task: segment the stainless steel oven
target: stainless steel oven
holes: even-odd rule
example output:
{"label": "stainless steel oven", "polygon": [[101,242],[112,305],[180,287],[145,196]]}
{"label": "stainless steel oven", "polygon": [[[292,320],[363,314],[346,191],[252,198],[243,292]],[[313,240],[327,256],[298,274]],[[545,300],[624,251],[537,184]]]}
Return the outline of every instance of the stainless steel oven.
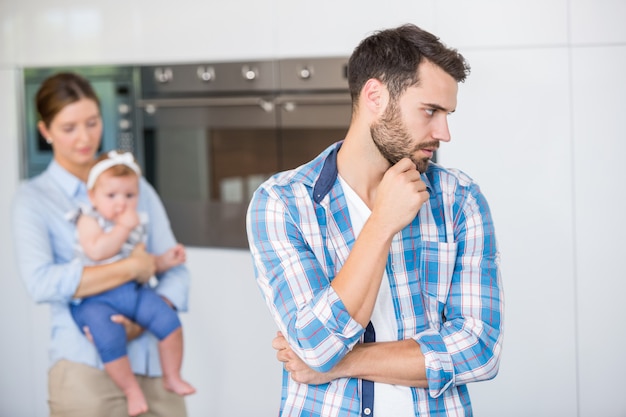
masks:
{"label": "stainless steel oven", "polygon": [[185,245],[246,248],[245,215],[251,195],[261,182],[276,172],[295,167],[311,159],[330,144],[343,139],[350,121],[351,107],[347,84],[347,57],[323,58],[144,66],[140,68],[141,90],[137,105],[141,110],[139,119],[141,140],[139,146],[146,176],[160,194],[170,218],[175,235]]}

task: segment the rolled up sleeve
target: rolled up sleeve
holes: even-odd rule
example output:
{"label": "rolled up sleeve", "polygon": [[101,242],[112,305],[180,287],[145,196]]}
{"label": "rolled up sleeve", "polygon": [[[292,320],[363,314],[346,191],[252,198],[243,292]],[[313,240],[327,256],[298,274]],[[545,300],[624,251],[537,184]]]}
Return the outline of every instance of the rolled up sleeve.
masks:
{"label": "rolled up sleeve", "polygon": [[288,340],[295,353],[310,367],[323,373],[333,368],[358,341],[364,330],[348,313],[345,306],[331,286],[328,270],[312,248],[315,233],[307,233],[311,240],[305,241],[300,227],[316,227],[317,221],[311,207],[298,206],[298,211],[291,212],[284,202],[295,200],[277,195],[277,191],[260,188],[255,194],[248,209],[247,224],[248,234],[257,282],[276,324]]}
{"label": "rolled up sleeve", "polygon": [[[491,379],[498,373],[502,340],[503,293],[499,265],[499,257],[491,215],[487,204],[477,187],[473,187],[460,205],[455,230],[455,255],[454,266],[445,298],[438,294],[429,302],[440,305],[431,307],[432,321],[440,323],[436,326],[418,334],[413,338],[419,343],[425,358],[429,392],[432,397],[438,397],[451,386]],[[431,294],[424,294],[427,306]],[[436,267],[423,268],[432,272]],[[429,282],[429,277],[425,277],[425,282]]]}

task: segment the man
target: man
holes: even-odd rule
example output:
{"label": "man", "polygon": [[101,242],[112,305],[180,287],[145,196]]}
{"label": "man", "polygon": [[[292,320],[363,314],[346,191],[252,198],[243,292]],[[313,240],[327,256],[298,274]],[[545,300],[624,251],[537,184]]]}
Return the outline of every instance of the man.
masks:
{"label": "man", "polygon": [[469,74],[469,66],[457,51],[444,46],[437,37],[411,24],[375,33],[361,42],[348,61],[348,76],[353,105],[352,120],[346,137],[300,168],[275,175],[258,188],[248,210],[247,228],[257,281],[280,331],[272,343],[285,367],[280,416],[470,416],[472,412],[466,384],[492,378],[497,374],[501,349],[503,305],[498,253],[490,210],[478,186],[461,171],[446,169],[430,161],[439,144],[451,140],[446,117],[456,109],[458,84]]}

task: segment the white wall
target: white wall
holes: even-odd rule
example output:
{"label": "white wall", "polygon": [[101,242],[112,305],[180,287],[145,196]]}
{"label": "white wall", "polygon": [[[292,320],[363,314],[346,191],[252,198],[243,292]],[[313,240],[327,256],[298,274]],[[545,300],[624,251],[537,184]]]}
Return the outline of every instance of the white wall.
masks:
{"label": "white wall", "polygon": [[[447,0],[391,0],[383,3],[371,0],[299,2],[284,0],[215,2],[143,0],[130,1],[24,0],[17,2],[0,1],[0,193],[11,196],[18,182],[19,106],[17,102],[19,67],[69,64],[134,63],[349,54],[357,42],[373,30],[410,21],[429,29],[466,55],[474,70],[460,90],[458,111],[451,118],[453,141],[440,149],[440,162],[461,168],[479,181],[491,204],[503,257],[503,275],[506,294],[506,334],[501,372],[495,380],[470,386],[477,416],[620,417],[626,415],[626,398],[622,391],[626,363],[621,356],[626,340],[626,329],[620,319],[626,274],[620,258],[626,226],[620,219],[626,211],[622,169],[626,146],[622,117],[626,110],[626,25],[626,3],[622,0]],[[190,248],[189,263],[193,276],[190,313],[183,316],[186,340],[185,374],[200,390],[188,400],[190,416],[275,416],[280,394],[280,368],[269,345],[275,330],[254,283],[248,252]],[[10,335],[10,343],[0,343],[0,416],[46,416],[47,308],[32,304],[16,275],[8,224],[9,198],[0,199],[0,246],[2,334]]]}

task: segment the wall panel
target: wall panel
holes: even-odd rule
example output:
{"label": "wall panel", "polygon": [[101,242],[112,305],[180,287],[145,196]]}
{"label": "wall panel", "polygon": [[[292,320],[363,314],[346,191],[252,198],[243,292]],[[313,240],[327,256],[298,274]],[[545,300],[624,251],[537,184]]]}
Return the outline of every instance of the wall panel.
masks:
{"label": "wall panel", "polygon": [[580,417],[623,417],[626,413],[626,398],[623,394],[623,376],[626,372],[626,362],[623,358],[626,341],[626,328],[623,322],[626,287],[624,259],[626,224],[623,220],[626,209],[624,162],[626,147],[623,116],[626,112],[626,84],[623,80],[626,69],[626,46],[578,48],[573,49],[573,98],[575,167],[576,237],[576,268],[578,287],[578,337],[579,351],[578,370],[580,378]]}
{"label": "wall panel", "polygon": [[[465,55],[472,66],[472,73],[460,88],[458,110],[449,117],[453,141],[441,145],[438,157],[443,166],[461,168],[479,183],[490,204],[502,255],[502,272],[506,303],[504,348],[500,373],[494,381],[472,385],[470,389],[477,416],[573,416],[576,412],[575,306],[574,302],[571,158],[568,65],[567,48],[536,49],[486,50],[471,50]],[[560,376],[558,385],[552,378],[538,377],[547,374]]]}
{"label": "wall panel", "polygon": [[544,46],[564,45],[567,41],[567,0],[554,0],[550,1],[536,0],[521,1],[515,0],[502,0],[498,1],[490,0],[451,0],[443,2],[436,2],[436,32],[449,44],[458,48],[473,47],[488,47],[509,48],[533,46],[537,47]]}
{"label": "wall panel", "polygon": [[0,69],[0,122],[3,127],[0,131],[0,165],[2,169],[0,173],[0,236],[0,283],[2,287],[0,294],[0,314],[3,318],[0,331],[3,335],[3,342],[0,346],[0,368],[2,372],[0,378],[0,416],[26,416],[43,417],[45,410],[46,364],[42,367],[42,359],[46,361],[46,347],[49,334],[49,326],[47,320],[47,308],[35,305],[27,294],[24,285],[18,276],[11,236],[11,209],[12,197],[18,185],[18,121],[19,115],[17,97],[19,72],[11,69]]}
{"label": "wall panel", "polygon": [[340,1],[322,0],[314,3],[298,2],[286,0],[276,0],[276,36],[277,53],[281,56],[300,57],[298,56],[336,55],[341,56],[350,54],[360,41],[374,31],[406,23],[414,23],[431,30],[434,19],[434,0],[413,1],[399,0],[389,0],[383,4],[378,1],[370,0],[359,1],[355,0]]}
{"label": "wall panel", "polygon": [[626,17],[626,2],[622,0],[570,0],[571,41],[576,45],[585,44],[614,44],[619,43],[624,44],[626,41],[626,26],[623,21]]}

